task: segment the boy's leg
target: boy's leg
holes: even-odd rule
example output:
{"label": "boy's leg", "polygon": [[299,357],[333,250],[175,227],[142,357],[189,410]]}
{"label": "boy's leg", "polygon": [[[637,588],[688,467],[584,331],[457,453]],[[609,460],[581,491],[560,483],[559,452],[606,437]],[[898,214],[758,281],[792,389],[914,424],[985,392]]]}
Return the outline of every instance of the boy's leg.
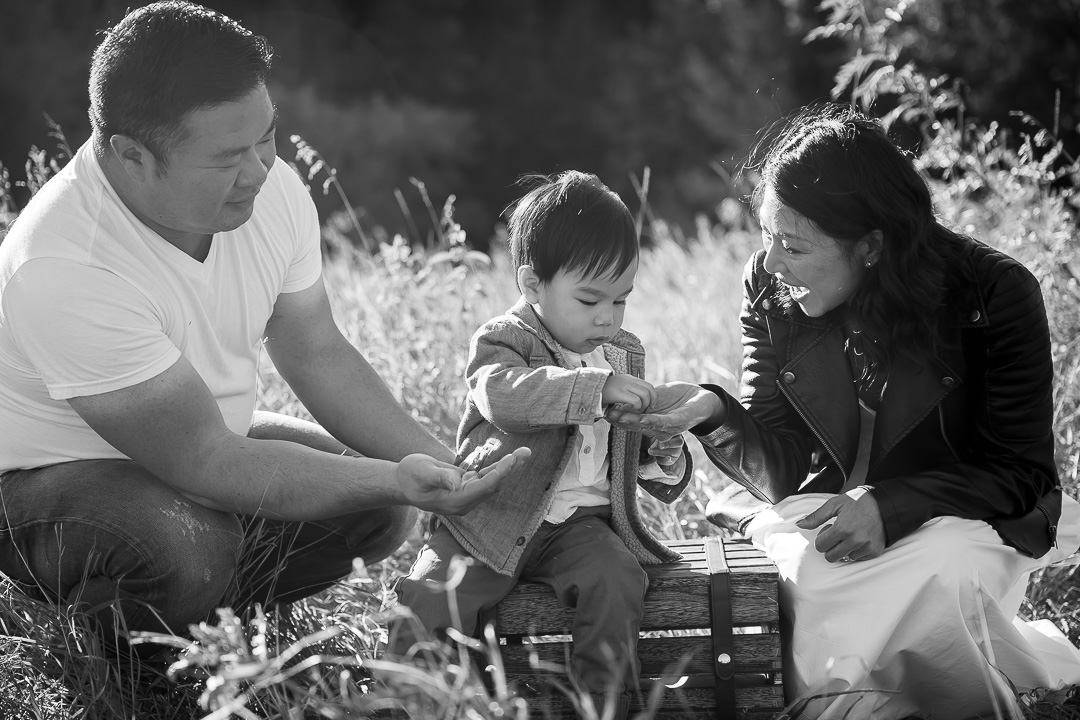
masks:
{"label": "boy's leg", "polygon": [[622,691],[621,704],[627,705],[629,694],[637,690],[640,665],[637,656],[637,643],[648,579],[639,562],[608,524],[610,507],[579,508],[567,521],[553,528],[545,524],[545,542],[536,559],[523,574],[523,578],[543,582],[551,586],[562,604],[576,609],[573,630],[572,670],[581,685],[592,694],[603,695],[614,685],[615,692]]}
{"label": "boy's leg", "polygon": [[[183,633],[189,624],[205,621],[233,580],[236,559],[242,538],[240,522],[235,515],[212,510],[192,502],[134,462],[123,460],[86,460],[6,473],[0,481],[0,569],[34,598],[81,607],[102,623],[103,639],[110,640],[119,629]],[[116,605],[123,615],[113,614]]]}
{"label": "boy's leg", "polygon": [[[244,518],[246,537],[239,566],[237,583],[229,598],[235,606],[246,607],[256,602],[264,604],[288,603],[311,595],[337,582],[352,571],[354,558],[361,558],[368,564],[388,557],[403,544],[415,526],[418,514],[414,507],[389,506],[318,521],[302,522],[286,522],[255,518]],[[333,454],[360,456],[336,440],[320,426],[312,422],[260,410],[255,413],[249,438],[291,441]]]}
{"label": "boy's leg", "polygon": [[[440,639],[451,626],[468,636],[476,636],[481,613],[495,606],[517,583],[518,577],[502,575],[469,556],[444,525],[434,531],[428,542],[420,551],[409,575],[398,583],[397,592],[400,604],[410,609],[416,620],[406,617],[396,619],[392,624],[389,651],[396,656],[406,656],[413,645],[425,635]],[[465,566],[454,561],[455,556],[468,561]],[[451,589],[446,586],[448,579],[456,582]]]}

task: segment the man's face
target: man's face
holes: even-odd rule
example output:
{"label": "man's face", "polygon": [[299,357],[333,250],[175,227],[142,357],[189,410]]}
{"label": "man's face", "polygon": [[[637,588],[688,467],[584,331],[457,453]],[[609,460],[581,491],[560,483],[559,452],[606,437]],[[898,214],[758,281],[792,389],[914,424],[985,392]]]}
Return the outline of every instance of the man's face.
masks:
{"label": "man's face", "polygon": [[203,236],[235,229],[247,221],[252,213],[255,199],[276,158],[275,132],[277,115],[266,88],[261,85],[241,99],[193,111],[183,120],[188,136],[170,152],[167,167],[162,171],[159,166],[145,178],[140,197],[141,213],[153,228],[169,241],[192,236]]}

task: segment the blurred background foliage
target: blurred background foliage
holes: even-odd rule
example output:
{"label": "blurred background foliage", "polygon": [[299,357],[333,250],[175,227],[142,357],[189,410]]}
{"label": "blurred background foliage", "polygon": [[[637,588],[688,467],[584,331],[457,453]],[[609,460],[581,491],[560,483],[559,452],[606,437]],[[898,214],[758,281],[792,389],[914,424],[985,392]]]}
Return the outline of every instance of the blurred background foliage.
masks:
{"label": "blurred background foliage", "polygon": [[[401,232],[418,245],[430,241],[408,225],[407,214],[425,214],[412,178],[422,179],[436,206],[456,194],[455,212],[472,245],[485,250],[506,205],[520,193],[514,182],[522,173],[578,168],[596,172],[636,209],[635,186],[650,168],[649,202],[656,214],[690,233],[700,212],[713,217],[724,198],[738,195],[731,178],[759,127],[789,110],[830,94],[835,72],[858,40],[845,33],[805,43],[806,34],[828,17],[816,0],[205,0],[271,40],[277,54],[272,93],[282,115],[278,154],[291,161],[290,135],[300,135],[334,167],[363,225],[376,235]],[[913,61],[927,77],[938,78],[962,99],[966,117],[1020,127],[1009,111],[1022,110],[1055,133],[1075,157],[1080,146],[1080,0],[922,0],[909,8],[893,31],[901,62]],[[28,146],[55,149],[44,113],[60,125],[74,148],[88,137],[86,82],[90,56],[102,30],[121,17],[132,0],[2,0],[0,8],[0,156],[17,184]],[[314,192],[324,217],[341,206],[340,197]],[[897,4],[870,1],[868,8]]]}

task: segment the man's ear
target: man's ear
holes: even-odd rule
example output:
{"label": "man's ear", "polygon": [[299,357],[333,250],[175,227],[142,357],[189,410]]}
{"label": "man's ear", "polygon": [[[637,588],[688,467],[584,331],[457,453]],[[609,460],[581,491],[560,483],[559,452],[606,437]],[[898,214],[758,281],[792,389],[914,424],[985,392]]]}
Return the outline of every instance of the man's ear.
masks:
{"label": "man's ear", "polygon": [[868,268],[880,262],[883,243],[883,233],[879,230],[873,230],[862,237],[856,244],[856,253],[862,263]]}
{"label": "man's ear", "polygon": [[539,301],[539,288],[542,283],[535,271],[531,265],[521,265],[517,271],[517,282],[519,287],[527,302],[531,304]]}
{"label": "man's ear", "polygon": [[156,159],[145,146],[133,139],[123,135],[116,134],[109,137],[109,146],[114,156],[126,173],[136,182],[141,182],[156,172]]}

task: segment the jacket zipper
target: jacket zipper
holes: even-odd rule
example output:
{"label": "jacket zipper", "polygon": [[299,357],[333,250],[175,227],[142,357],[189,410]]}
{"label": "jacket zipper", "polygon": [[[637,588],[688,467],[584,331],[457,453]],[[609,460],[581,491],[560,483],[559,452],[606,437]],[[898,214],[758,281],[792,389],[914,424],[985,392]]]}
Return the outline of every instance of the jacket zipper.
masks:
{"label": "jacket zipper", "polygon": [[846,483],[848,479],[848,474],[834,449],[820,434],[815,426],[809,420],[793,397],[789,393],[785,385],[781,385],[781,390],[788,400],[790,405],[794,408],[807,427],[810,428],[815,437],[819,440],[828,452],[833,461],[839,469]]}
{"label": "jacket zipper", "polygon": [[944,403],[939,401],[938,405],[939,425],[942,438],[947,446],[956,462],[960,462],[960,457],[953,446],[948,437],[946,430],[944,414]]}
{"label": "jacket zipper", "polygon": [[1043,514],[1047,521],[1049,528],[1050,536],[1052,547],[1056,548],[1058,547],[1056,539],[1057,527],[1051,518],[1047,509],[1040,503],[1035,507]]}

